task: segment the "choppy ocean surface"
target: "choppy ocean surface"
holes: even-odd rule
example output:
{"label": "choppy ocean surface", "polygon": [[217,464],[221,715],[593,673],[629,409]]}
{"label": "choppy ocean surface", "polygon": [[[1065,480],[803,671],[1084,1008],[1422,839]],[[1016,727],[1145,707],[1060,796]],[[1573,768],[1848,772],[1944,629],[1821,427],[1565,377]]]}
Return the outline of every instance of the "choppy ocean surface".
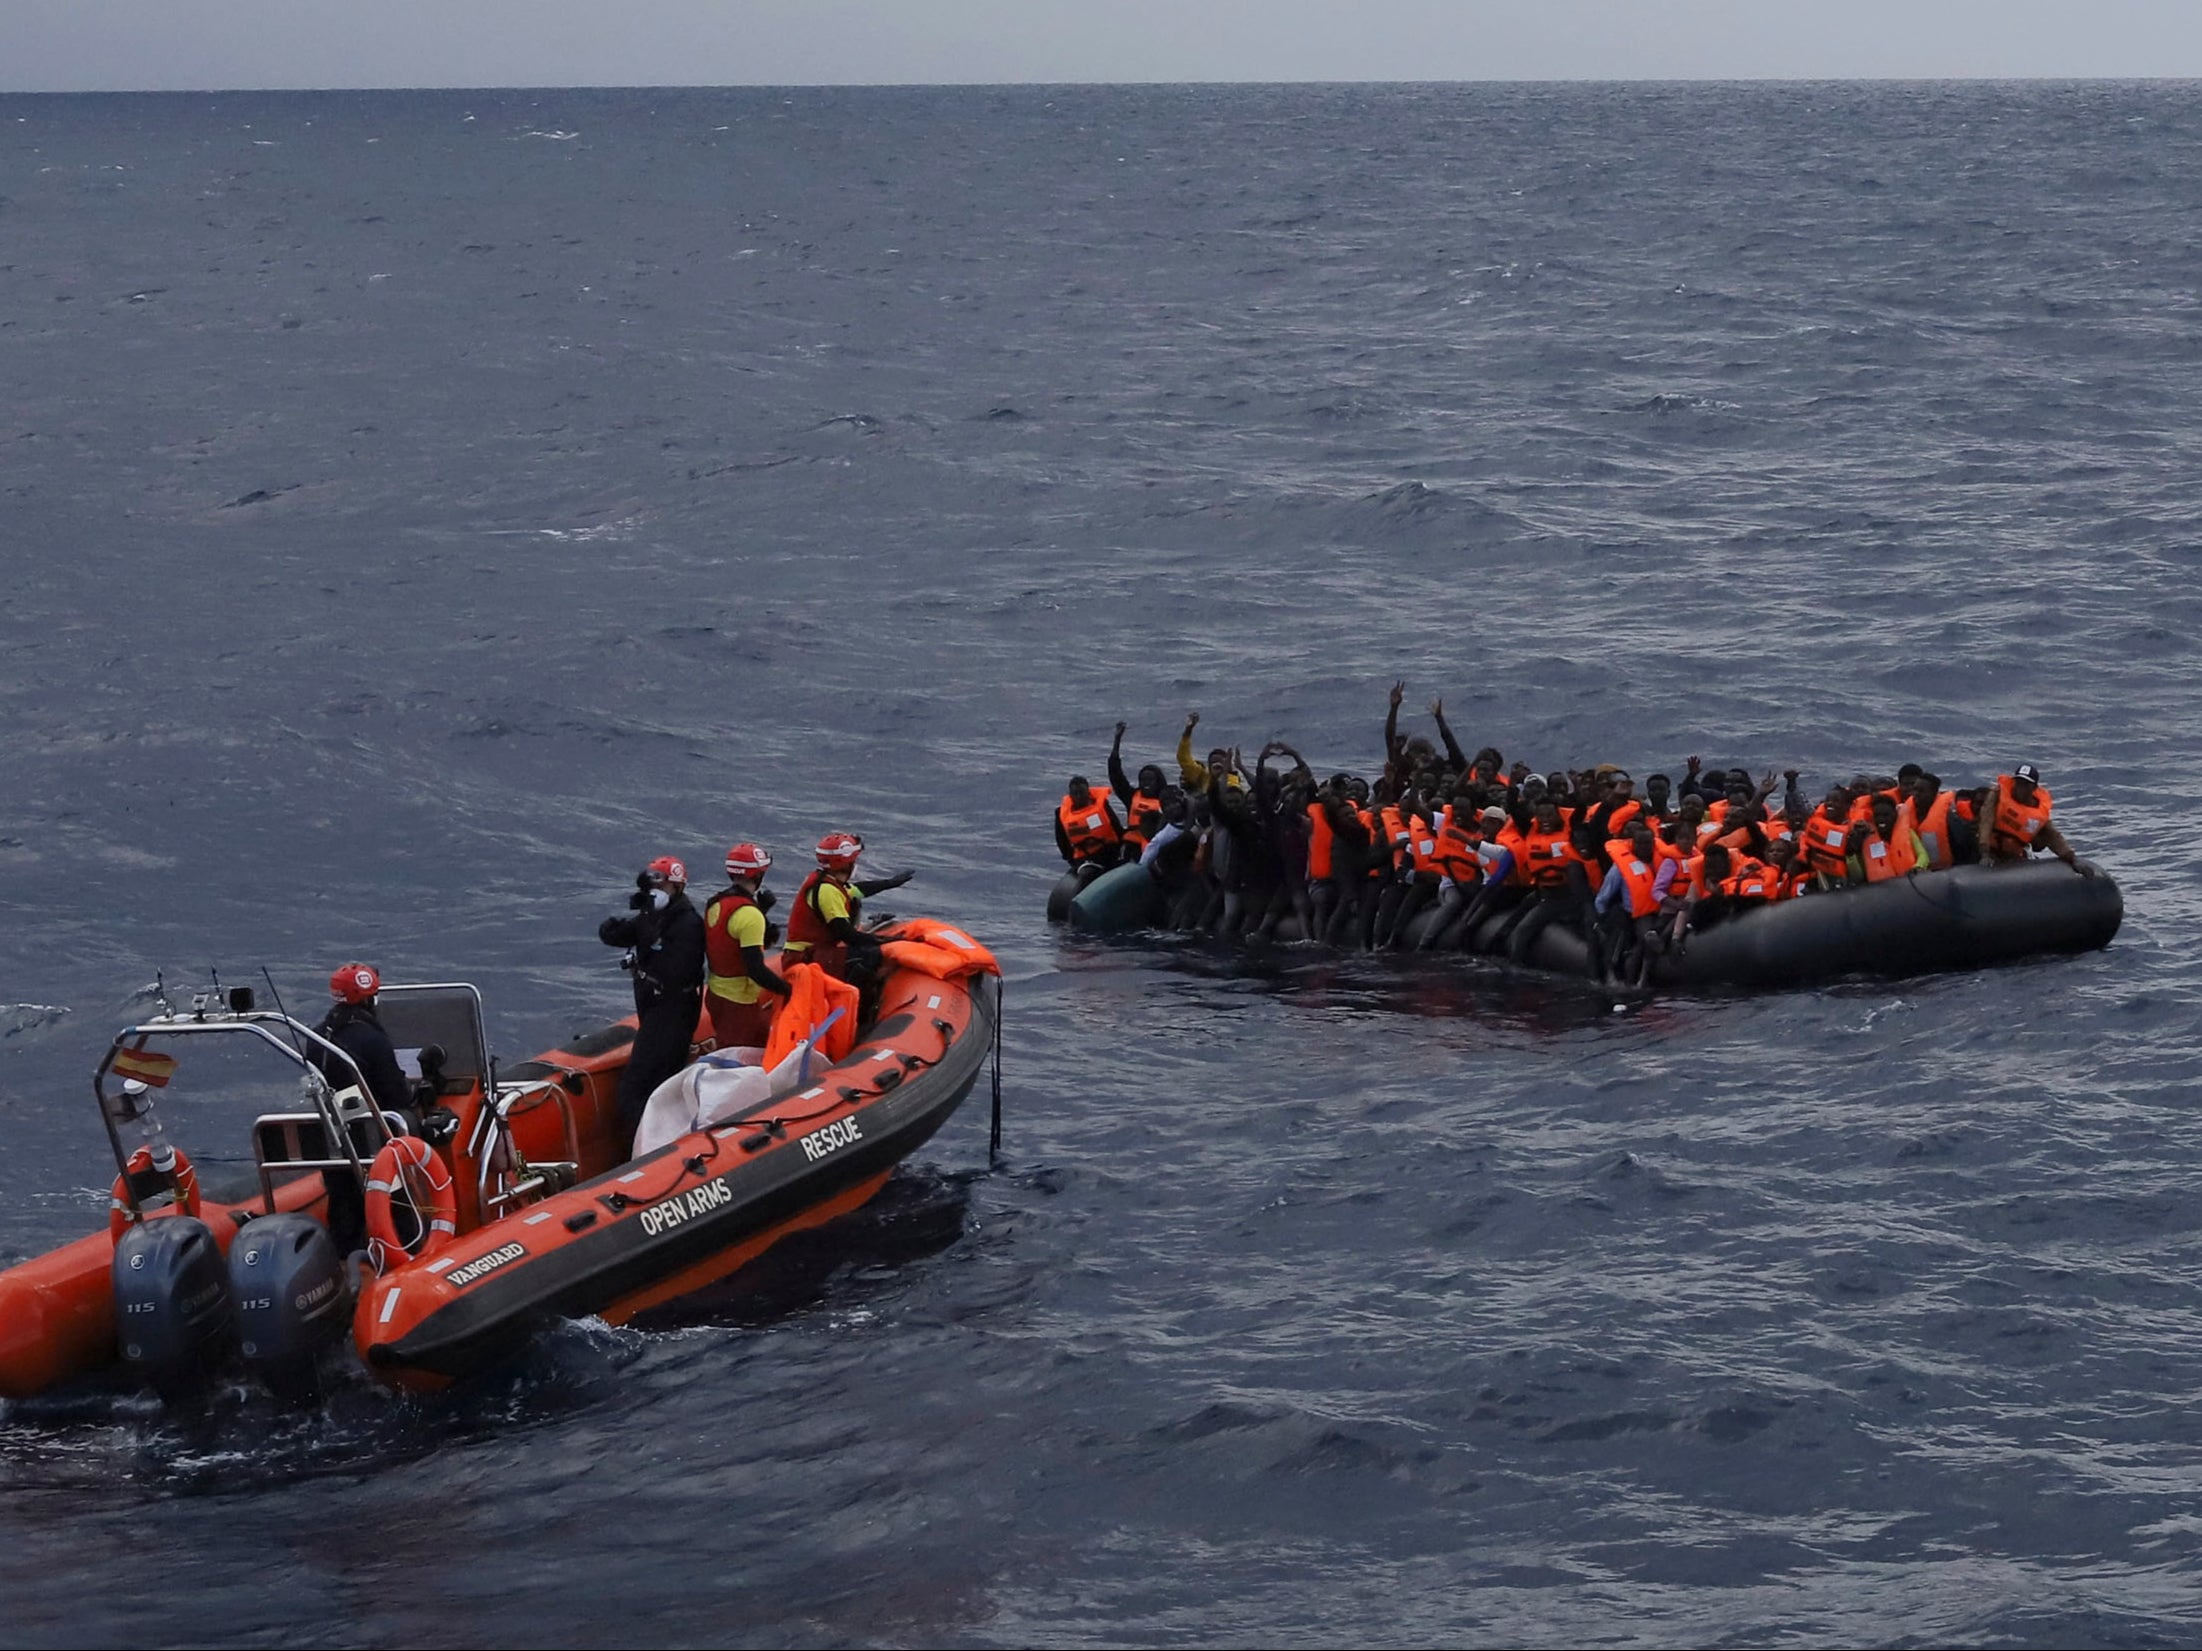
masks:
{"label": "choppy ocean surface", "polygon": [[[296,1006],[355,954],[399,978],[476,980],[508,1060],[618,1011],[625,985],[594,931],[644,859],[761,839],[790,873],[822,830],[848,826],[918,880],[890,903],[968,922],[1007,962],[1006,1155],[992,1168],[975,1103],[861,1216],[738,1292],[643,1331],[577,1325],[458,1397],[403,1403],[362,1385],[307,1419],[234,1393],[188,1423],[106,1392],[0,1409],[0,1638],[11,1643],[828,1643],[2191,1644],[2202,1635],[2202,1163],[2197,1086],[2202,117],[2192,85],[596,92],[0,98],[0,1261],[96,1225],[110,1172],[86,1079],[149,982],[275,977]],[[1581,988],[1287,951],[1259,967],[1185,946],[1078,942],[1044,924],[1053,799],[1127,718],[1132,761],[1164,757],[1185,710],[1250,749],[1281,733],[1323,768],[1374,765],[1392,679],[1512,759],[1803,766],[1808,782],[1919,757],[1955,784],[2038,761],[2071,837],[2121,880],[2129,918],[2108,952],[1912,983],[1615,1007]]]}

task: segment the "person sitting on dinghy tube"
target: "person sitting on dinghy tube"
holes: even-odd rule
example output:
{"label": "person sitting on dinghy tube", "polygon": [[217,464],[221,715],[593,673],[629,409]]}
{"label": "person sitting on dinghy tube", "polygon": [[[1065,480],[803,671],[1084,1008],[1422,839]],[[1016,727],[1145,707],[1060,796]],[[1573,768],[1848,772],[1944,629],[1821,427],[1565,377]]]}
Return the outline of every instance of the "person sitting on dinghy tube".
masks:
{"label": "person sitting on dinghy tube", "polygon": [[2051,821],[2052,799],[2033,764],[2023,762],[2011,774],[1999,776],[1993,788],[1986,788],[1980,819],[1979,837],[1982,861],[1995,866],[2024,863],[2035,850],[2046,850],[2083,875],[2092,875],[2078,860],[2075,852]]}
{"label": "person sitting on dinghy tube", "polygon": [[630,1139],[655,1087],[688,1064],[707,972],[704,921],[686,896],[686,869],[678,859],[662,855],[637,876],[636,893],[629,898],[634,916],[607,918],[598,931],[605,945],[626,949],[621,965],[631,970],[639,1026],[619,1082],[618,1103],[622,1124]]}
{"label": "person sitting on dinghy tube", "polygon": [[1161,766],[1151,763],[1140,766],[1135,787],[1124,771],[1121,754],[1121,743],[1129,724],[1119,720],[1107,763],[1112,793],[1124,806],[1123,843],[1125,864],[1139,860],[1163,822],[1167,783]]}
{"label": "person sitting on dinghy tube", "polygon": [[1068,864],[1086,881],[1121,862],[1123,831],[1107,796],[1094,792],[1086,775],[1071,775],[1065,794],[1057,806],[1055,827],[1058,849]]}
{"label": "person sitting on dinghy tube", "polygon": [[858,927],[862,899],[903,886],[914,874],[908,871],[886,879],[855,881],[852,874],[863,851],[863,840],[851,833],[835,831],[820,839],[816,851],[818,867],[802,884],[790,915],[783,963],[814,962],[835,977],[860,985],[877,969],[878,943]]}
{"label": "person sitting on dinghy tube", "polygon": [[789,998],[794,988],[765,962],[764,949],[775,937],[765,915],[773,897],[761,885],[772,863],[770,854],[756,843],[742,842],[730,849],[724,862],[730,886],[706,902],[705,937],[707,960],[706,1001],[718,1049],[761,1048],[768,1042],[775,1007],[768,994]]}

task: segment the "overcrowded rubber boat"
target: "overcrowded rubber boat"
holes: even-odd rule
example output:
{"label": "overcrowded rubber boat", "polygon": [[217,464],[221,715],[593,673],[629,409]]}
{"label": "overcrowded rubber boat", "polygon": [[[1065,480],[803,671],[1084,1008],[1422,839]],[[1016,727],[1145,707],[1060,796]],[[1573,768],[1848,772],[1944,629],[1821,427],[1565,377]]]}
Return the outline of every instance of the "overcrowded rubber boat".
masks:
{"label": "overcrowded rubber boat", "polygon": [[[1898,977],[1985,967],[2033,956],[2084,952],[2107,946],[2122,923],[2123,900],[2115,881],[2099,870],[2082,877],[2054,860],[2004,868],[1969,864],[1845,890],[1833,895],[1735,910],[1715,927],[1687,933],[1682,943],[1650,959],[1641,985],[1666,988],[1793,987],[1854,975]],[[1079,930],[1110,935],[1164,926],[1164,894],[1144,867],[1134,864],[1110,870],[1080,887],[1069,873],[1054,893],[1064,919]],[[1554,923],[1542,930],[1518,960],[1506,948],[1507,917],[1498,913],[1482,920],[1458,950],[1580,980],[1591,977],[1591,944],[1581,931]],[[1422,956],[1421,943],[1447,914],[1434,906],[1406,920],[1402,947]],[[1274,939],[1286,943],[1304,938],[1297,921],[1288,915],[1277,924]]]}
{"label": "overcrowded rubber boat", "polygon": [[1694,755],[1674,774],[1652,772],[1640,796],[1629,770],[1611,761],[1541,773],[1487,745],[1470,756],[1433,700],[1436,741],[1399,730],[1404,684],[1394,684],[1383,729],[1384,766],[1373,780],[1342,770],[1323,780],[1291,744],[1272,738],[1249,766],[1234,746],[1193,755],[1194,711],[1179,734],[1174,784],[1158,762],[1125,772],[1122,721],[1107,756],[1107,788],[1073,773],[1054,814],[1055,846],[1068,867],[1049,896],[1048,917],[1100,934],[1150,928],[1257,946],[1305,940],[1351,950],[1466,953],[1618,988],[1802,985],[1852,974],[1900,976],[2102,948],[2117,934],[2124,906],[2115,881],[2081,856],[2053,819],[2054,798],[2032,761],[1976,785],[1949,788],[1919,761],[1827,780],[1814,801],[1800,768],[1707,767]]}
{"label": "overcrowded rubber boat", "polygon": [[[864,995],[810,962],[782,965],[793,990],[762,1049],[717,1050],[709,1014],[699,1016],[690,1065],[653,1091],[630,1158],[615,1096],[638,1026],[631,1016],[500,1071],[488,1055],[479,991],[467,983],[377,986],[380,1023],[415,1074],[420,1128],[373,1105],[369,1080],[342,1046],[241,989],[207,994],[118,1031],[92,1085],[118,1168],[107,1228],[0,1273],[0,1397],[24,1398],[120,1361],[172,1398],[237,1360],[279,1394],[312,1393],[345,1347],[381,1380],[409,1389],[434,1389],[511,1353],[548,1321],[594,1314],[614,1324],[733,1274],[787,1236],[856,1210],[953,1114],[999,1047],[1000,974],[990,952],[952,924],[914,918],[878,928],[880,968]],[[250,1183],[204,1186],[159,1103],[197,1044],[240,1040],[296,1071],[299,1102],[250,1121]],[[331,1185],[365,1187],[366,1250],[346,1256],[330,1234]]]}

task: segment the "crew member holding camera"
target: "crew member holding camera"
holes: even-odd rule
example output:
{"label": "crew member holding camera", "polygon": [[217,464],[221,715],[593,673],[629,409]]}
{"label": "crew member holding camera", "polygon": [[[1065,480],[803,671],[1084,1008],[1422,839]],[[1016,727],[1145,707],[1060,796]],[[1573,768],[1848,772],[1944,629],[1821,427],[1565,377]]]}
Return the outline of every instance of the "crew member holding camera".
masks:
{"label": "crew member holding camera", "polygon": [[599,938],[608,946],[626,948],[623,966],[632,970],[635,1005],[640,1024],[618,1087],[618,1105],[624,1129],[630,1140],[655,1087],[687,1066],[701,1011],[706,959],[704,920],[686,896],[686,870],[680,861],[667,855],[654,860],[637,878],[636,892],[629,900],[634,916],[608,918],[599,928]]}

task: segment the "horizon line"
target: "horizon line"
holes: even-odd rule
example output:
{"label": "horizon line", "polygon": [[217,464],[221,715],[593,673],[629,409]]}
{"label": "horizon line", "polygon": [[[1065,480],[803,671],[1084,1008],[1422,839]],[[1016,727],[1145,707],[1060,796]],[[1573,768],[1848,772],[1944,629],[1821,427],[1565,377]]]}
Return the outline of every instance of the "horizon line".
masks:
{"label": "horizon line", "polygon": [[2202,83],[2202,73],[2189,74],[2073,75],[1922,74],[1918,75],[1524,76],[1242,79],[801,81],[655,81],[368,84],[252,84],[173,86],[0,87],[0,97],[135,96],[186,96],[261,93],[304,95],[366,92],[457,93],[640,91],[1084,90],[1186,88],[1561,86],[1776,86],[2093,85],[2175,86]]}

